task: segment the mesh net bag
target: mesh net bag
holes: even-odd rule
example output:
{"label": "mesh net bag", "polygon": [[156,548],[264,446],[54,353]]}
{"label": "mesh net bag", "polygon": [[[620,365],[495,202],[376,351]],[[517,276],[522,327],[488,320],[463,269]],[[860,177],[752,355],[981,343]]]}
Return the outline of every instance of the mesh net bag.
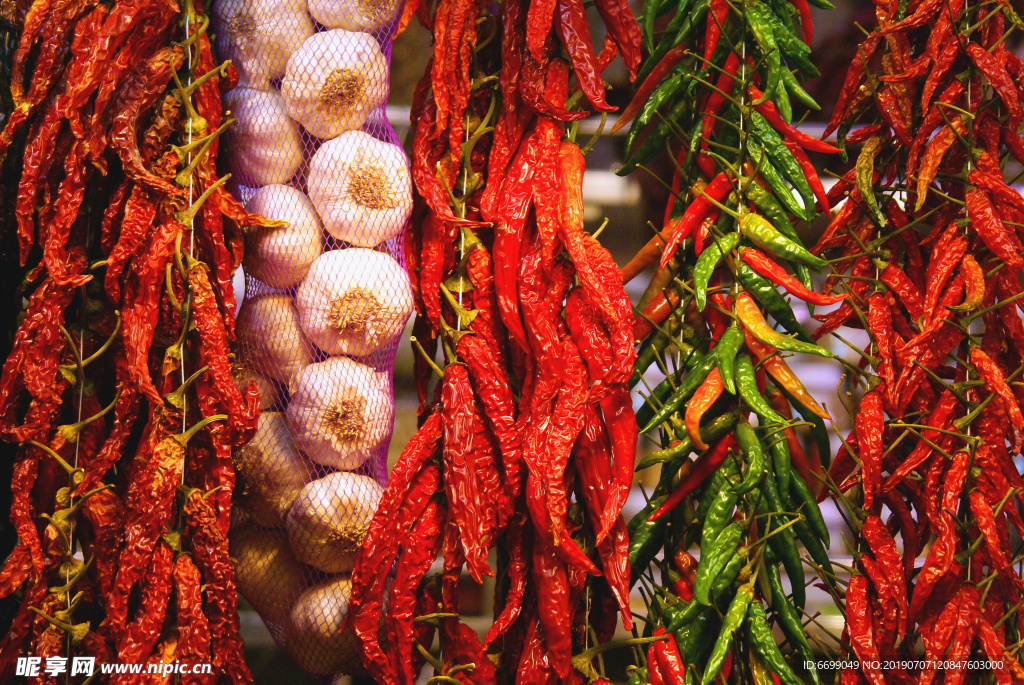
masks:
{"label": "mesh net bag", "polygon": [[235,503],[238,515],[230,537],[241,593],[258,610],[278,645],[304,670],[321,675],[361,671],[353,634],[341,630],[347,610],[351,567],[386,481],[386,457],[394,420],[392,368],[399,338],[414,305],[400,239],[413,205],[409,163],[383,113],[388,91],[391,38],[400,8],[400,0],[215,0],[212,23],[221,57],[233,61],[240,73],[239,86],[225,96],[225,106],[238,121],[228,130],[226,155],[234,191],[251,212],[282,222],[281,228],[247,230],[245,255],[246,293],[237,321],[239,383],[255,382],[260,389],[262,410],[255,439],[235,454],[239,485]]}

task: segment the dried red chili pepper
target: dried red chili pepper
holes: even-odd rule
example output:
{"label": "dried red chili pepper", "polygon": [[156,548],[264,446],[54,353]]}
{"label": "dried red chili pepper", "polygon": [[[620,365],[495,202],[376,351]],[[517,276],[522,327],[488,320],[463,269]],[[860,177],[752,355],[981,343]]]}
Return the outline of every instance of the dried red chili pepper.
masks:
{"label": "dried red chili pepper", "polygon": [[140,599],[140,610],[135,618],[127,627],[117,645],[118,659],[126,663],[139,663],[151,654],[162,633],[172,586],[171,577],[174,560],[174,552],[165,541],[159,542],[147,567]]}
{"label": "dried red chili pepper", "polygon": [[1003,401],[1004,407],[1010,418],[1012,425],[1019,430],[1024,426],[1024,417],[1013,393],[1006,381],[1002,369],[980,348],[972,348],[969,357],[981,377],[992,391],[996,393]]}
{"label": "dried red chili pepper", "polygon": [[[871,615],[868,600],[868,579],[864,576],[856,575],[851,578],[847,587],[846,604],[847,627],[854,652],[859,660],[863,663],[871,663],[880,661],[880,656],[872,634]],[[874,685],[884,685],[885,681],[880,671],[871,668],[861,670],[865,677]]]}

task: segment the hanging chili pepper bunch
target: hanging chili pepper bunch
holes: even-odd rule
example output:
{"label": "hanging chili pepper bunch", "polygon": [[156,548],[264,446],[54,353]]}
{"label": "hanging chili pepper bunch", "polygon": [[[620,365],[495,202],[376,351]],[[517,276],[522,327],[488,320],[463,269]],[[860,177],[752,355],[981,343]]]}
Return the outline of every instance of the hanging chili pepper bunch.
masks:
{"label": "hanging chili pepper bunch", "polygon": [[[419,86],[414,105],[413,175],[420,205],[408,233],[406,255],[417,298],[417,382],[423,425],[395,466],[353,574],[352,625],[363,646],[365,665],[379,682],[413,682],[426,658],[437,673],[467,682],[577,681],[598,676],[582,649],[611,639],[618,610],[630,627],[628,541],[620,511],[631,485],[637,434],[627,382],[633,366],[632,309],[609,253],[583,229],[582,177],[585,163],[571,123],[589,114],[578,106],[582,97],[597,111],[607,111],[600,73],[619,50],[633,73],[639,64],[639,29],[625,2],[597,2],[609,30],[604,52],[595,56],[581,1],[502,2],[493,16],[487,3],[441,0],[431,14],[429,4],[406,8],[406,17],[418,11],[435,36],[434,61]],[[464,566],[476,583],[495,572],[487,558],[497,549],[495,620],[483,642],[459,618],[458,580]],[[436,625],[440,630],[440,661],[428,654]],[[426,576],[439,552],[444,560],[440,578]],[[439,346],[447,363],[442,371],[434,362]],[[430,392],[432,368],[441,378]]]}
{"label": "hanging chili pepper bunch", "polygon": [[[25,141],[17,190],[17,226],[22,264],[29,266],[22,288],[24,315],[0,377],[0,428],[5,439],[20,445],[14,467],[12,519],[20,541],[0,572],[0,597],[20,592],[21,604],[0,647],[0,682],[10,682],[16,657],[94,657],[97,662],[212,664],[217,682],[251,682],[239,638],[234,575],[226,538],[233,481],[231,450],[251,436],[259,409],[255,386],[240,391],[231,375],[234,304],[231,274],[241,260],[241,228],[263,221],[248,215],[225,191],[214,167],[218,136],[231,122],[222,111],[219,95],[234,84],[233,69],[214,63],[201,6],[167,1],[55,3],[41,0],[28,6],[13,63],[11,87],[15,108],[0,134],[0,155],[16,141]],[[209,682],[210,676],[182,676],[182,681]]]}
{"label": "hanging chili pepper bunch", "polygon": [[[1022,23],[1008,3],[925,1],[875,4],[878,27],[867,36],[849,70],[827,131],[838,130],[841,145],[862,144],[854,165],[832,191],[834,199],[847,196],[814,251],[833,255],[851,296],[825,320],[816,337],[846,326],[866,329],[872,344],[860,354],[866,391],[855,413],[854,431],[846,438],[829,474],[832,494],[842,505],[854,534],[856,571],[846,590],[846,650],[859,659],[912,655],[919,637],[924,646],[925,666],[911,670],[847,670],[841,682],[965,682],[977,670],[1000,683],[1020,682],[1024,675],[1018,653],[1024,587],[1009,540],[1010,528],[1023,531],[1020,496],[1024,486],[1012,456],[1019,453],[1022,426],[1020,374],[1024,365],[1024,329],[1019,308],[1024,198],[1008,183],[1004,168],[1008,154],[1024,160],[1024,148],[1019,137],[1024,64],[1004,43]],[[940,675],[933,660],[955,664]]]}
{"label": "hanging chili pepper bunch", "polygon": [[[813,344],[778,287],[811,305],[834,304],[843,297],[827,297],[812,291],[811,270],[829,266],[802,246],[794,222],[812,220],[830,205],[806,152],[838,152],[792,127],[791,96],[816,109],[797,79],[817,75],[808,58],[812,28],[807,3],[702,1],[647,4],[641,24],[651,56],[640,71],[645,80],[615,127],[631,122],[625,174],[666,151],[676,165],[664,227],[621,272],[627,282],[661,258],[641,305],[634,337],[642,341],[632,383],[637,383],[655,362],[667,378],[647,394],[637,418],[642,432],[661,446],[637,467],[661,466],[660,479],[645,508],[630,522],[632,579],[640,582],[649,607],[648,627],[674,636],[651,645],[636,680],[715,683],[735,672],[741,682],[801,682],[794,663],[812,661],[812,650],[801,619],[805,601],[805,573],[798,545],[802,544],[828,587],[834,587],[828,532],[811,490],[817,486],[821,465],[804,454],[791,413],[794,407],[812,429],[821,454],[828,454],[827,413],[808,393],[782,356],[793,351],[831,358],[830,352]],[[769,620],[780,626],[791,651],[787,659],[773,638]],[[788,593],[783,585],[780,563],[792,583]],[[766,320],[769,315],[786,333],[776,331]],[[689,552],[699,544],[699,563]]]}

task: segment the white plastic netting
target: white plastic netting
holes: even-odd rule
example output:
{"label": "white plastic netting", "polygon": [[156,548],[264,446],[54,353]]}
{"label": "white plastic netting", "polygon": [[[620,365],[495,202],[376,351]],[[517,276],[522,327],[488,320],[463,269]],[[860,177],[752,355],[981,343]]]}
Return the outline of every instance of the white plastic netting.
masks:
{"label": "white plastic netting", "polygon": [[231,59],[240,72],[239,86],[225,96],[225,106],[238,121],[227,132],[226,156],[234,191],[252,212],[284,223],[280,228],[247,230],[244,264],[247,291],[237,319],[238,382],[255,381],[261,390],[262,412],[256,437],[236,454],[238,524],[232,529],[231,542],[241,592],[260,614],[278,645],[303,669],[316,674],[357,673],[361,668],[352,632],[341,629],[347,611],[352,564],[386,481],[386,457],[394,420],[393,363],[400,335],[414,307],[400,237],[413,206],[409,162],[385,116],[392,34],[402,5],[396,0],[214,0],[213,27],[221,59]]}

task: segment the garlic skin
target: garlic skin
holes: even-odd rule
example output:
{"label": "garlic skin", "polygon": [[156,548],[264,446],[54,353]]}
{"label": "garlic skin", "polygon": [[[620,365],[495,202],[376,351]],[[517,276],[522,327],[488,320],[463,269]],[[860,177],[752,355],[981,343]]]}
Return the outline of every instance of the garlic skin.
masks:
{"label": "garlic skin", "polygon": [[290,115],[312,134],[322,139],[334,138],[343,132],[361,127],[370,112],[384,105],[389,89],[389,73],[388,64],[376,40],[369,34],[336,29],[315,34],[309,38],[289,58],[281,88]]}
{"label": "garlic skin", "polygon": [[259,417],[257,430],[250,442],[234,451],[233,459],[239,483],[238,494],[242,504],[257,524],[270,527],[282,526],[284,518],[297,495],[307,482],[311,469],[294,446],[284,414],[276,412],[262,412]]}
{"label": "garlic skin", "polygon": [[329,28],[357,31],[376,32],[393,21],[400,5],[397,0],[310,0],[308,4],[309,12],[318,23]]}
{"label": "garlic skin", "polygon": [[325,675],[340,671],[355,675],[366,673],[360,662],[359,644],[351,628],[347,626],[342,631],[342,625],[348,612],[348,601],[351,594],[351,580],[343,575],[310,588],[298,598],[290,614],[290,621],[285,649],[300,668],[314,674]]}
{"label": "garlic skin", "polygon": [[262,187],[246,204],[247,211],[270,219],[285,221],[288,225],[278,228],[245,227],[245,248],[243,264],[246,273],[275,288],[288,289],[302,281],[311,265],[321,253],[321,229],[314,207],[304,193],[289,186],[275,184]]}
{"label": "garlic skin", "polygon": [[268,92],[245,88],[236,88],[223,95],[225,106],[238,121],[225,132],[228,148],[232,151],[228,157],[229,167],[236,182],[243,185],[256,186],[284,183],[293,176],[303,160],[302,146],[297,127],[290,117],[283,97],[275,91]]}
{"label": "garlic skin", "polygon": [[259,394],[261,411],[273,410],[283,400],[281,389],[274,381],[240,362],[236,362],[231,367],[232,375],[240,392],[245,393],[250,381],[255,383]]}
{"label": "garlic skin", "polygon": [[298,375],[287,412],[294,442],[313,461],[334,468],[348,470],[359,468],[366,460],[390,435],[394,414],[394,404],[387,387],[387,378],[367,366],[343,357],[338,357],[308,366]]}
{"label": "garlic skin", "polygon": [[390,255],[362,248],[349,248],[325,253],[314,262],[296,294],[296,305],[302,330],[313,344],[332,355],[366,356],[395,342],[401,334],[413,308],[412,288],[406,271]]}
{"label": "garlic skin", "polygon": [[231,532],[229,544],[229,553],[234,562],[239,591],[259,613],[264,620],[279,624],[287,622],[290,618],[292,602],[304,588],[304,569],[294,556],[282,530],[268,530],[249,525]]}
{"label": "garlic skin", "polygon": [[307,484],[297,495],[286,517],[286,530],[291,548],[299,561],[329,573],[350,573],[384,489],[374,480],[366,476],[342,472],[335,472]]}
{"label": "garlic skin", "polygon": [[282,293],[265,293],[245,300],[241,306],[236,324],[236,337],[240,357],[247,366],[268,377],[289,386],[292,379],[312,361],[310,346],[303,336],[296,311],[290,296]]}
{"label": "garlic skin", "polygon": [[406,155],[399,146],[378,140],[362,131],[349,131],[324,144],[311,158],[308,182],[308,192],[329,233],[336,238],[363,247],[372,247],[400,234],[412,212],[412,182]]}
{"label": "garlic skin", "polygon": [[315,31],[304,0],[218,0],[213,6],[213,32],[216,37],[216,48],[222,59],[230,59],[239,71],[239,86],[267,90],[271,87],[269,81],[283,77],[289,56]]}

